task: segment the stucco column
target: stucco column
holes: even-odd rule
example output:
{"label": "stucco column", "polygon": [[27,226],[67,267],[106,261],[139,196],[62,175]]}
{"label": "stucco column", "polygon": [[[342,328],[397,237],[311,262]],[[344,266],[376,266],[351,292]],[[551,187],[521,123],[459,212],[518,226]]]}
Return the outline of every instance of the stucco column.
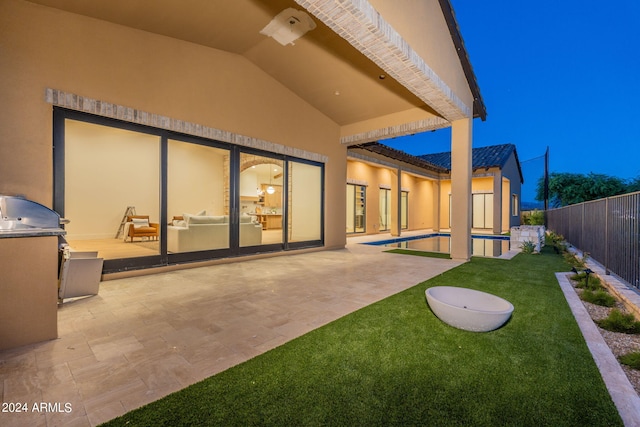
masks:
{"label": "stucco column", "polygon": [[471,256],[471,187],[472,165],[472,118],[456,120],[452,122],[451,189],[452,204],[451,213],[452,220],[451,229],[451,258],[455,260],[468,261]]}
{"label": "stucco column", "polygon": [[401,169],[399,168],[393,171],[392,176],[395,172],[396,178],[395,183],[392,178],[391,185],[391,199],[390,206],[391,204],[390,231],[391,236],[400,236],[401,224],[401,177]]}
{"label": "stucco column", "polygon": [[501,234],[502,230],[502,216],[503,212],[502,201],[502,174],[501,169],[495,172],[493,179],[493,234]]}
{"label": "stucco column", "polygon": [[432,212],[434,213],[433,218],[433,222],[432,227],[433,231],[439,232],[440,230],[441,203],[440,200],[441,195],[440,194],[440,184],[437,180],[432,183],[433,195],[433,205]]}

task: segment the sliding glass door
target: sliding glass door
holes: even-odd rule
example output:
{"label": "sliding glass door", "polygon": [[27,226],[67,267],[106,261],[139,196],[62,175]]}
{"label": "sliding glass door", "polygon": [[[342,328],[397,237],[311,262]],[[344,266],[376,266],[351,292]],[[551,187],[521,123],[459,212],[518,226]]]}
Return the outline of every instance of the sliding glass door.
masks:
{"label": "sliding glass door", "polygon": [[66,227],[68,243],[74,250],[95,251],[105,260],[104,273],[270,251],[277,251],[323,245],[323,194],[324,166],[318,163],[220,142],[56,108],[54,112],[54,210],[71,221]]}
{"label": "sliding glass door", "polygon": [[488,229],[493,227],[493,193],[477,193],[472,195],[472,227],[480,229]]}
{"label": "sliding glass door", "polygon": [[347,205],[346,230],[347,233],[361,233],[365,232],[365,225],[366,197],[365,199],[366,191],[366,186],[361,185],[347,184],[346,189],[346,207]]}
{"label": "sliding glass door", "polygon": [[64,171],[63,191],[64,217],[71,221],[65,228],[67,232],[66,239],[73,248],[80,251],[93,251],[100,247],[100,256],[107,259],[159,256],[162,229],[160,225],[161,202],[160,197],[161,137],[155,135],[75,120],[67,119],[62,122],[65,130]]}
{"label": "sliding glass door", "polygon": [[315,245],[322,240],[323,230],[323,197],[322,193],[323,171],[319,165],[300,161],[288,160],[287,201],[288,212],[287,217],[288,227],[287,231],[288,243],[290,247]]}
{"label": "sliding glass door", "polygon": [[167,214],[168,219],[167,236],[167,253],[178,253],[228,249],[230,245],[229,195],[230,179],[229,174],[230,150],[205,144],[193,143],[169,138],[168,142],[167,171]]}
{"label": "sliding glass door", "polygon": [[239,228],[240,247],[266,245],[282,245],[284,241],[283,230],[283,208],[284,196],[283,189],[284,163],[281,159],[250,153],[240,152],[240,163],[239,198],[240,203]]}
{"label": "sliding glass door", "polygon": [[408,191],[401,191],[401,229],[408,229],[408,198],[409,194]]}
{"label": "sliding glass door", "polygon": [[391,190],[381,188],[379,192],[379,202],[380,222],[379,231],[387,231],[390,229],[391,221]]}

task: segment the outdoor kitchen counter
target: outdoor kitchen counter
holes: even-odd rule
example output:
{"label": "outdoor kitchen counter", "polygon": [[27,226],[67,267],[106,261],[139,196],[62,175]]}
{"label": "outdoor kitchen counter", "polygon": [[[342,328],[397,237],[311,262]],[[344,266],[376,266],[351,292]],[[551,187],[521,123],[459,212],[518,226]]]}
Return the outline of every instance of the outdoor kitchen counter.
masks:
{"label": "outdoor kitchen counter", "polygon": [[57,338],[58,256],[58,237],[66,232],[61,229],[24,229],[20,230],[0,230],[0,350],[12,348]]}
{"label": "outdoor kitchen counter", "polygon": [[55,236],[60,236],[66,234],[65,230],[61,229],[53,229],[35,228],[30,229],[3,230],[0,230],[0,239],[11,238],[32,237]]}

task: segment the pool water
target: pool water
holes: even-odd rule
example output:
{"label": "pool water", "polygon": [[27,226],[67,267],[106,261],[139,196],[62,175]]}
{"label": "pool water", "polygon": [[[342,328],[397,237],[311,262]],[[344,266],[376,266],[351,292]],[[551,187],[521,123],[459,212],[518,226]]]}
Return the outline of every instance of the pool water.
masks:
{"label": "pool water", "polygon": [[[398,248],[430,252],[450,253],[450,235],[442,233],[434,233],[432,234],[402,238],[403,237],[379,241],[366,243],[372,245],[379,245],[392,248]],[[508,236],[492,236],[472,235],[472,256],[495,257],[499,257],[509,251],[510,247],[510,241]]]}

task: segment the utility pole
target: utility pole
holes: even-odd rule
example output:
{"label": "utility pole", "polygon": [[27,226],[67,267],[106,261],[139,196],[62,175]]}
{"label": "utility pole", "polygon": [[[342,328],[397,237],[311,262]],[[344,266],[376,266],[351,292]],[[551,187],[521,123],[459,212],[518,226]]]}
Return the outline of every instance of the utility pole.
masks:
{"label": "utility pole", "polygon": [[544,168],[544,209],[546,212],[549,208],[549,148],[548,145],[545,153]]}

